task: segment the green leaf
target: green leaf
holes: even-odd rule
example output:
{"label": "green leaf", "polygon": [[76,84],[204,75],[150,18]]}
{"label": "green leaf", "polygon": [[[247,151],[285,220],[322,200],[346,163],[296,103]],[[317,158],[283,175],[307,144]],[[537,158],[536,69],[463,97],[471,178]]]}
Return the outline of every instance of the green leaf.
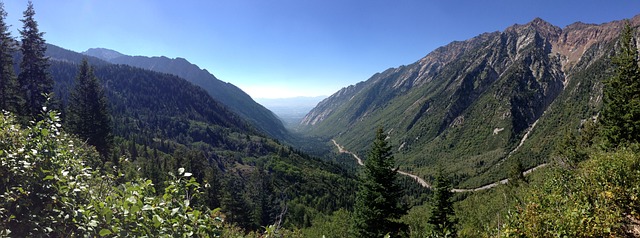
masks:
{"label": "green leaf", "polygon": [[127,200],[129,203],[136,204],[137,200],[135,196],[129,196],[131,197],[127,198]]}
{"label": "green leaf", "polygon": [[174,208],[173,210],[172,208],[171,216],[174,216],[179,210],[179,208]]}
{"label": "green leaf", "polygon": [[105,207],[104,211],[103,212],[104,217],[107,223],[110,224],[113,217],[113,211],[112,213],[111,209]]}
{"label": "green leaf", "polygon": [[94,220],[91,220],[88,225],[91,227],[97,227],[98,226],[98,222]]}
{"label": "green leaf", "polygon": [[160,227],[163,219],[160,217],[158,216],[160,215],[155,214],[152,219],[155,227],[157,228]]}
{"label": "green leaf", "polygon": [[136,212],[140,211],[141,207],[139,205],[135,204],[131,206],[130,212],[133,213],[138,213]]}
{"label": "green leaf", "polygon": [[103,237],[109,235],[113,233],[110,230],[106,229],[105,230],[104,228],[100,230],[99,235]]}
{"label": "green leaf", "polygon": [[151,205],[147,204],[145,204],[142,208],[143,211],[146,211],[153,210],[153,207]]}

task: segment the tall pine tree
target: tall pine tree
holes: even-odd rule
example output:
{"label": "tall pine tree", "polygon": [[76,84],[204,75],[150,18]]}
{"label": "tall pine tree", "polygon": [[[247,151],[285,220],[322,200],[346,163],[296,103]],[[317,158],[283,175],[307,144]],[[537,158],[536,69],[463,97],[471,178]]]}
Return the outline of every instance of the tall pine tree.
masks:
{"label": "tall pine tree", "polygon": [[17,44],[10,34],[9,27],[5,22],[7,14],[4,8],[4,3],[0,1],[0,109],[6,110],[12,112],[17,112],[17,110],[20,106],[21,102],[19,86],[14,72],[13,61],[13,54],[16,50]]}
{"label": "tall pine tree", "polygon": [[454,211],[452,198],[453,196],[452,187],[449,179],[446,178],[443,171],[440,171],[437,175],[433,185],[431,202],[433,207],[431,214],[427,222],[432,225],[433,231],[435,237],[456,237],[456,228],[455,226],[457,222]]}
{"label": "tall pine tree", "polygon": [[83,59],[76,77],[75,85],[70,95],[67,112],[67,127],[69,131],[77,135],[92,145],[106,158],[111,148],[112,142],[112,128],[110,115],[108,111],[108,104],[102,87],[93,72],[93,68],[89,65],[86,59]]}
{"label": "tall pine tree", "polygon": [[379,128],[371,150],[365,162],[365,169],[363,178],[361,180],[354,210],[355,220],[354,227],[358,237],[383,237],[386,233],[395,234],[400,233],[403,226],[395,220],[406,214],[407,208],[400,203],[401,190],[397,182],[397,169],[395,166],[395,160],[391,151],[391,147],[386,141],[386,135],[383,130],[383,128]]}
{"label": "tall pine tree", "polygon": [[53,80],[49,74],[49,66],[48,57],[45,56],[46,48],[45,41],[43,37],[43,33],[38,30],[38,25],[34,18],[35,12],[32,2],[29,0],[27,9],[23,13],[24,18],[22,19],[23,27],[20,31],[22,39],[21,50],[23,57],[20,66],[20,73],[18,77],[19,83],[25,103],[21,110],[21,114],[30,119],[36,118],[41,113],[41,109],[47,101],[47,95],[51,94],[53,90]]}
{"label": "tall pine tree", "polygon": [[604,82],[604,95],[602,117],[602,132],[606,139],[609,147],[616,147],[622,144],[640,142],[640,69],[638,55],[638,51],[634,36],[634,32],[628,22],[621,32],[619,43],[619,51],[612,61],[615,65],[615,71],[613,76]]}

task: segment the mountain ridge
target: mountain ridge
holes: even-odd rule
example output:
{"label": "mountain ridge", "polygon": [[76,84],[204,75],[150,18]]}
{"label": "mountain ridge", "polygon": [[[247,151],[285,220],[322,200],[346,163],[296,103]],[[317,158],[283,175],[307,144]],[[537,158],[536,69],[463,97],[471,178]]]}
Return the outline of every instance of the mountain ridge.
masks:
{"label": "mountain ridge", "polygon": [[108,62],[116,64],[124,64],[163,73],[173,74],[185,79],[192,83],[201,87],[207,91],[213,98],[221,102],[233,111],[252,123],[265,134],[278,139],[286,139],[288,133],[280,119],[273,113],[263,106],[254,101],[251,97],[239,88],[232,84],[218,79],[206,69],[202,69],[198,66],[191,63],[186,59],[178,57],[173,59],[163,56],[156,56],[152,57],[142,56],[131,56],[120,53],[114,50],[99,48],[92,48],[82,53],[84,54],[100,58]]}
{"label": "mountain ridge", "polygon": [[[436,49],[412,64],[389,69],[375,74],[365,81],[343,88],[323,101],[303,119],[302,126],[309,134],[329,140],[334,139],[358,153],[366,150],[367,142],[357,138],[371,138],[373,127],[384,126],[388,131],[391,140],[398,148],[397,156],[403,169],[411,169],[419,175],[431,177],[435,166],[447,166],[448,172],[456,173],[463,185],[479,185],[504,176],[507,164],[501,163],[509,157],[508,163],[522,163],[529,168],[546,161],[555,139],[538,134],[538,130],[555,135],[565,126],[575,127],[579,125],[575,117],[583,119],[596,115],[601,104],[601,78],[606,77],[606,70],[596,70],[610,66],[606,56],[610,55],[623,21],[595,24],[574,23],[562,29],[538,18],[525,24],[515,24],[500,32],[484,33],[464,41],[456,41]],[[510,155],[525,135],[530,133],[522,148]],[[640,15],[628,21],[636,26],[640,25]],[[550,118],[567,121],[554,126],[549,122]],[[532,124],[540,120],[540,124],[531,132]],[[533,141],[541,141],[538,146],[529,145]]]}

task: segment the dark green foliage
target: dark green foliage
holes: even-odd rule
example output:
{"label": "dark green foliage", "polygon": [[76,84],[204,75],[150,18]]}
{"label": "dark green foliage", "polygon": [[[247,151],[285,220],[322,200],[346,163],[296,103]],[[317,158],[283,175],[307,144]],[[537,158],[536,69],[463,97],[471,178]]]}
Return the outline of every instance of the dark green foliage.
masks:
{"label": "dark green foliage", "polygon": [[598,126],[594,120],[588,119],[582,124],[580,131],[579,145],[584,148],[588,148],[592,146],[596,141],[600,139],[598,136]]}
{"label": "dark green foliage", "polygon": [[303,237],[315,237],[338,238],[345,238],[354,237],[354,236],[351,224],[353,220],[352,213],[344,210],[339,210],[328,216],[319,218],[314,220],[312,226],[306,229],[302,230]]}
{"label": "dark green foliage", "polygon": [[553,155],[556,156],[560,163],[567,167],[571,168],[576,166],[578,162],[582,161],[586,158],[586,154],[583,149],[585,149],[580,146],[580,142],[574,131],[567,128],[564,131],[564,135],[557,145]]}
{"label": "dark green foliage", "polygon": [[215,237],[221,235],[222,221],[216,212],[193,203],[202,193],[200,186],[185,168],[178,169],[175,176],[171,174],[163,190],[158,196],[150,180],[140,179],[120,184],[116,182],[118,177],[123,176],[117,171],[116,175],[101,172],[86,166],[100,160],[95,149],[61,130],[59,118],[55,112],[43,112],[43,120],[23,129],[15,123],[11,115],[0,115],[0,197],[0,236],[5,237],[188,237]]}
{"label": "dark green foliage", "polygon": [[[122,182],[145,178],[152,180],[156,191],[163,191],[166,182],[172,178],[165,171],[173,171],[182,167],[193,173],[193,177],[199,183],[204,184],[203,195],[196,201],[211,208],[228,207],[228,200],[222,205],[226,191],[233,188],[234,196],[242,199],[233,201],[242,209],[225,215],[237,218],[235,223],[240,224],[247,230],[255,230],[274,223],[282,216],[282,226],[291,228],[309,226],[315,217],[341,209],[350,209],[353,205],[355,180],[353,174],[333,164],[308,156],[301,152],[264,137],[245,121],[209,96],[204,90],[175,76],[121,65],[113,65],[98,62],[94,67],[95,76],[103,80],[104,89],[109,102],[114,123],[114,143],[111,161],[117,162],[119,157],[125,157],[130,162],[122,166]],[[78,70],[77,65],[61,61],[52,61],[51,70],[56,83],[56,91],[63,98],[69,98],[67,89],[72,88],[73,80]],[[72,53],[59,50],[58,55],[77,59]],[[232,179],[234,186],[226,187]]]}
{"label": "dark green foliage", "polygon": [[520,160],[515,159],[510,162],[510,165],[511,163],[508,173],[509,185],[517,187],[518,186],[522,183],[526,183],[527,181],[523,173],[524,169],[522,164]]}
{"label": "dark green foliage", "polygon": [[436,237],[455,237],[457,231],[456,229],[457,221],[453,207],[453,203],[452,199],[453,195],[450,179],[445,176],[443,172],[440,172],[435,179],[433,186],[433,192],[431,200],[433,209],[427,222],[433,226],[432,231]]}
{"label": "dark green foliage", "polygon": [[[259,130],[269,136],[278,139],[286,139],[287,132],[282,123],[273,113],[261,105],[257,103],[246,93],[234,85],[220,80],[206,70],[202,69],[182,58],[171,59],[162,57],[126,56],[118,53],[118,57],[112,58],[105,58],[105,60],[115,64],[123,64],[164,73],[176,75],[194,84],[203,88],[212,98],[228,107],[228,109],[234,112],[253,125]],[[86,52],[87,54],[99,56],[101,51],[106,49],[93,49]]]}
{"label": "dark green foliage", "polygon": [[13,58],[13,54],[16,50],[17,45],[15,41],[11,36],[9,27],[5,21],[7,16],[7,14],[4,9],[4,3],[0,2],[0,109],[12,112],[17,112],[21,104],[21,97],[18,82],[14,71]]}
{"label": "dark green foliage", "polygon": [[193,174],[180,167],[175,175],[171,172],[167,172],[170,178],[164,184],[165,189],[157,193],[151,180],[138,179],[115,186],[113,176],[107,175],[96,182],[103,187],[94,188],[95,191],[88,206],[80,207],[84,212],[80,225],[80,234],[92,237],[99,235],[103,237],[221,237],[223,226],[223,222],[217,209],[212,210],[194,202],[202,195],[202,188],[192,175]]}
{"label": "dark green foliage", "polygon": [[111,119],[108,109],[108,103],[102,87],[93,72],[93,68],[88,63],[85,58],[79,67],[74,87],[69,97],[66,119],[66,125],[70,132],[76,134],[82,139],[86,140],[88,144],[93,145],[103,157],[107,157],[112,146]]}
{"label": "dark green foliage", "polygon": [[399,185],[397,183],[397,170],[392,152],[391,147],[386,141],[386,135],[381,127],[378,129],[370,152],[367,157],[365,164],[364,174],[361,180],[358,192],[356,196],[356,202],[354,210],[354,228],[358,237],[383,237],[386,233],[397,234],[401,232],[403,225],[396,220],[406,213],[407,209],[400,203],[399,199],[402,195]]}
{"label": "dark green foliage", "polygon": [[[63,236],[77,232],[77,219],[80,215],[77,211],[77,207],[87,204],[88,190],[92,171],[82,163],[98,160],[98,156],[94,150],[61,131],[59,117],[53,112],[43,112],[44,120],[38,122],[23,129],[18,126],[11,115],[0,115],[0,180],[0,236],[10,235],[16,237],[43,237],[48,235]],[[12,233],[6,235],[7,230]]]}
{"label": "dark green foliage", "polygon": [[45,34],[38,30],[38,25],[34,17],[36,13],[30,0],[27,8],[24,12],[24,18],[20,20],[25,24],[20,32],[22,39],[21,49],[22,57],[20,64],[20,72],[18,76],[19,83],[25,103],[21,110],[20,114],[28,119],[36,118],[47,100],[47,96],[53,92],[53,80],[49,74],[49,63],[48,59],[45,55],[46,49],[46,45],[43,36]]}
{"label": "dark green foliage", "polygon": [[634,143],[640,142],[640,70],[637,46],[631,26],[627,23],[621,33],[619,44],[619,51],[612,60],[615,65],[615,71],[613,76],[605,81],[603,106],[602,115],[602,130],[608,144],[612,147],[616,147],[623,144]]}
{"label": "dark green foliage", "polygon": [[248,229],[252,228],[251,223],[250,211],[245,200],[242,196],[242,191],[244,190],[242,181],[236,177],[229,177],[224,183],[224,189],[221,195],[220,201],[222,210],[223,213],[227,214],[226,219],[229,222],[237,225],[244,228]]}

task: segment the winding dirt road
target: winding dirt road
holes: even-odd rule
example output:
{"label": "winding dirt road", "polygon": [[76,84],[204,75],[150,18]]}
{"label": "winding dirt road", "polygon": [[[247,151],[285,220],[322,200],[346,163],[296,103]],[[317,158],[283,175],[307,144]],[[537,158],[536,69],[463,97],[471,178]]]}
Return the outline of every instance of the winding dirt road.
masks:
{"label": "winding dirt road", "polygon": [[[503,180],[482,186],[481,187],[465,189],[455,189],[457,188],[452,189],[452,192],[472,192],[484,190],[492,188],[497,186],[500,184],[507,184],[509,180],[510,179],[503,179]],[[534,171],[540,168],[546,167],[549,164],[544,163],[523,172],[524,177],[525,176]]]}
{"label": "winding dirt road", "polygon": [[339,151],[339,153],[346,153],[351,155],[355,158],[357,162],[360,166],[364,166],[364,164],[363,162],[356,154],[349,151],[345,149],[340,145],[333,139],[331,140],[338,149]]}
{"label": "winding dirt road", "polygon": [[[364,166],[364,164],[360,157],[353,153],[345,149],[340,145],[333,139],[331,140],[338,149],[339,153],[344,153],[352,155],[360,166]],[[427,188],[431,188],[431,185],[421,178],[419,176],[411,174],[407,172],[398,170],[397,172],[400,174],[411,177],[412,178],[418,183],[422,186]]]}
{"label": "winding dirt road", "polygon": [[[508,183],[509,179],[504,179],[499,181],[489,184],[475,188],[462,189],[458,188],[454,188],[450,191],[457,193],[462,192],[474,192],[489,189],[495,187],[499,185]],[[431,189],[431,185],[423,179],[416,175],[403,171],[397,170],[398,173],[412,178],[423,187]],[[354,153],[347,150],[339,144],[333,139],[332,140],[333,144],[338,148],[339,153],[344,153],[352,155],[360,166],[364,166],[364,164],[360,157]],[[523,172],[524,177],[525,176],[536,170],[545,167],[549,164],[544,163]]]}

